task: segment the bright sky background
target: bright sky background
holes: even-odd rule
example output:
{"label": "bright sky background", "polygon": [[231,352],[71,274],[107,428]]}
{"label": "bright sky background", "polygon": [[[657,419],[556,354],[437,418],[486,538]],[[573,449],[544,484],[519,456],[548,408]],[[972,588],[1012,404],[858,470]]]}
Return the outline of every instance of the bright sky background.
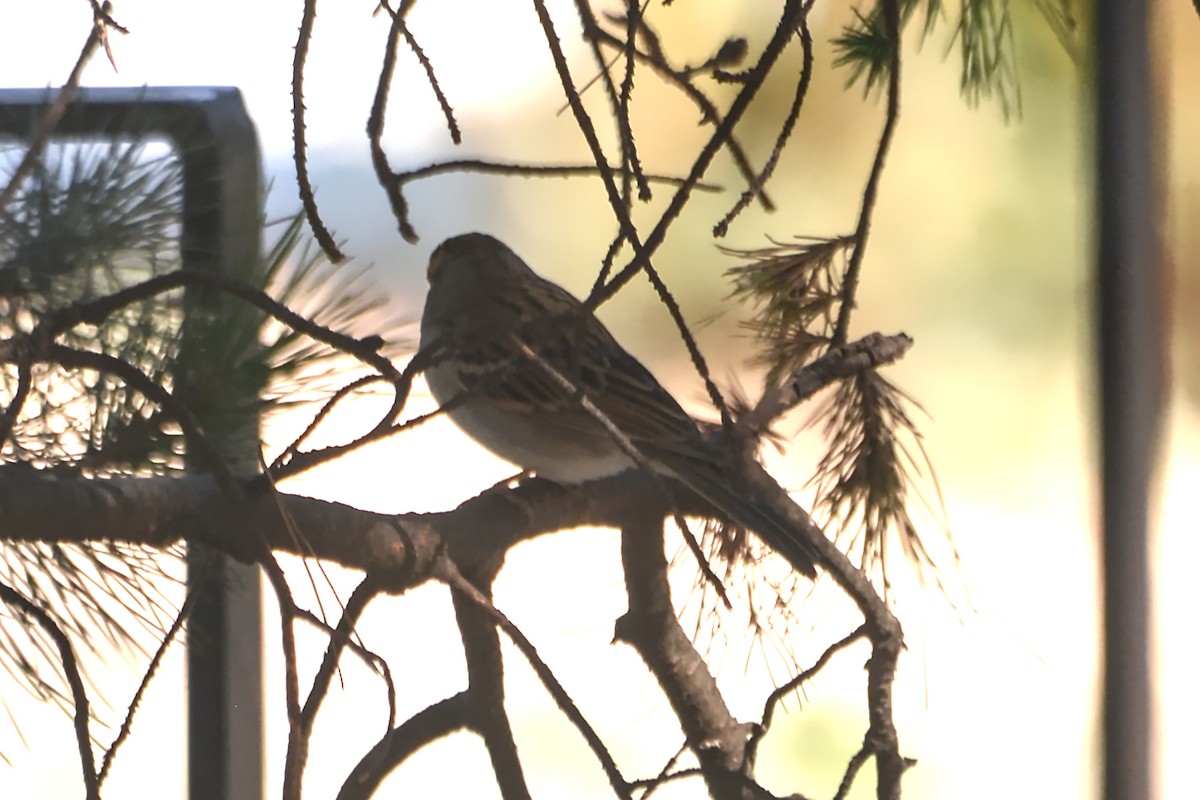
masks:
{"label": "bright sky background", "polygon": [[[921,798],[1094,797],[1096,605],[1093,466],[1085,281],[1087,200],[1081,179],[1080,107],[1067,86],[1026,70],[1026,120],[1006,127],[993,107],[967,111],[956,95],[955,63],[940,63],[941,44],[907,57],[909,89],[867,261],[859,331],[904,329],[918,345],[896,374],[931,414],[923,424],[979,612],[960,618],[934,601],[913,598],[903,611],[910,648],[896,689],[903,751],[919,759],[905,790]],[[500,233],[545,271],[581,292],[589,276],[562,266],[603,246],[609,227],[585,224],[602,205],[595,184],[530,184],[504,189],[492,179],[449,179],[416,195],[420,246],[403,245],[365,162],[365,123],[388,23],[365,3],[321,3],[306,86],[318,197],[339,234],[411,314],[420,310],[424,258],[441,236],[480,226]],[[515,552],[498,588],[498,603],[534,641],[633,772],[653,772],[676,744],[661,698],[630,652],[607,644],[624,603],[613,534],[565,533]],[[296,2],[213,0],[200,5],[147,0],[121,0],[113,14],[132,34],[112,40],[119,73],[100,57],[86,71],[85,85],[237,85],[246,95],[275,184],[270,203],[279,213],[296,207],[290,173],[290,69],[300,5]],[[527,4],[459,0],[419,3],[411,21],[468,128],[467,151],[529,145],[514,117],[535,110],[552,134],[514,156],[583,159],[566,117],[547,122],[560,101],[530,80],[547,65],[545,45]],[[512,472],[444,424],[346,459],[291,489],[381,511],[446,509]],[[803,130],[785,171],[797,180],[778,191],[797,211],[745,224],[732,245],[762,244],[762,236],[839,231],[848,224],[866,151],[877,132],[878,109],[842,95],[839,73],[814,86],[813,104],[829,114],[826,128]],[[810,788],[828,796],[861,733],[862,711],[856,652],[810,687],[804,713],[787,717],[759,773],[778,792],[801,770],[825,782]],[[461,688],[463,672],[444,591],[427,587],[373,611],[363,637],[402,671],[402,715]],[[8,1],[0,12],[0,83],[43,87],[65,78],[91,21],[84,0]],[[536,797],[607,797],[607,791],[577,737],[558,720],[541,690],[515,656],[510,676],[514,723],[530,743],[528,771]],[[1164,628],[1187,626],[1191,605],[1164,601],[1186,591],[1197,545],[1188,489],[1200,478],[1200,433],[1189,415],[1176,411],[1163,476],[1161,590]],[[154,688],[112,781],[113,796],[181,796],[184,760],[179,739],[181,662],[178,652]],[[29,746],[1,731],[0,783],[13,798],[58,798],[76,792],[78,772],[67,718],[6,695]],[[344,691],[328,702],[307,775],[312,797],[328,797],[384,719],[375,679],[349,667]],[[1183,652],[1163,649],[1164,719],[1181,727],[1164,737],[1163,797],[1191,797],[1200,787],[1187,764],[1196,738],[1188,723],[1200,710]],[[393,114],[388,143],[394,162],[417,164],[452,155],[439,115],[408,53],[393,94],[421,113]],[[480,746],[463,736],[425,753],[395,776],[393,792],[434,781],[443,796],[492,797]],[[698,397],[677,352],[654,347],[656,309],[632,299],[607,313],[616,333],[686,399]],[[684,281],[691,246],[676,241],[664,252],[693,320],[712,315],[725,293],[718,283]],[[768,683],[759,664],[743,679],[741,658],[730,657],[721,677],[738,716],[756,718]],[[279,683],[271,683],[271,792],[277,793],[284,732]],[[109,701],[120,708],[137,677],[118,657],[106,675]],[[646,139],[645,153],[667,165],[688,141]],[[804,645],[814,655],[846,631],[825,619]],[[701,3],[714,31],[728,23],[729,4]],[[802,468],[783,462],[776,469],[793,486],[804,483]],[[478,770],[453,769],[447,786],[446,759],[478,759]],[[563,24],[571,23],[570,2],[550,2]],[[726,318],[708,332],[719,343],[733,324]],[[470,70],[453,69],[460,53],[469,53]],[[694,787],[663,798],[700,796]],[[733,369],[740,354],[719,354]],[[271,650],[268,676],[281,666]]]}

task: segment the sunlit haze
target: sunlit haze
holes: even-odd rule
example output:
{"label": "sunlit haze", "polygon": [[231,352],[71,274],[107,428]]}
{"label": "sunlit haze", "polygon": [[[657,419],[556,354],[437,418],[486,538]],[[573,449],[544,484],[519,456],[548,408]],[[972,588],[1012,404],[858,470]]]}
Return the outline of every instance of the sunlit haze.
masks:
{"label": "sunlit haze", "polygon": [[[868,249],[856,333],[906,331],[917,345],[890,375],[929,412],[920,420],[961,559],[963,590],[954,609],[935,591],[906,586],[899,608],[908,646],[895,690],[902,753],[919,761],[905,780],[906,796],[931,800],[1094,797],[1098,789],[1098,602],[1093,374],[1090,362],[1089,204],[1082,79],[1043,31],[1025,45],[1024,120],[1005,125],[996,107],[967,108],[957,93],[957,61],[943,61],[944,41],[906,51],[906,98]],[[411,195],[420,244],[404,244],[370,167],[364,130],[389,22],[365,3],[327,2],[319,6],[305,89],[312,166],[322,207],[345,247],[414,322],[421,306],[427,253],[445,235],[485,229],[505,238],[539,270],[577,292],[585,291],[612,230],[598,182],[455,177],[424,182]],[[395,163],[412,166],[484,151],[517,160],[586,162],[588,157],[548,75],[549,55],[530,3],[425,1],[409,18],[465,128],[463,153],[453,149],[434,98],[412,54],[402,48],[385,142]],[[574,531],[523,545],[513,552],[497,587],[496,602],[534,642],[631,775],[653,775],[683,742],[669,708],[631,648],[612,644],[614,620],[625,610],[617,538],[612,531]],[[276,215],[298,209],[291,165],[291,66],[301,4],[294,2],[120,0],[112,15],[131,32],[111,40],[118,72],[101,55],[86,68],[84,85],[228,85],[240,87],[259,129]],[[793,236],[847,232],[882,115],[825,65],[774,190],[783,212],[747,214],[724,244],[741,247]],[[383,512],[446,510],[515,472],[441,419],[285,485],[282,489]],[[764,748],[758,773],[771,791],[793,791],[801,774],[817,796],[831,797],[864,728],[862,652],[851,650],[794,702]],[[378,604],[363,621],[362,640],[397,668],[401,718],[463,687],[466,672],[445,589],[428,586]],[[720,274],[731,262],[716,253],[706,233],[741,187],[726,164],[712,179],[731,188],[684,219],[663,250],[662,266],[723,380],[732,374],[755,386],[743,363],[749,352]],[[576,731],[563,722],[519,654],[509,650],[509,696],[517,737],[529,742],[527,770],[535,798],[605,798],[612,793]],[[1187,629],[1194,602],[1179,603],[1197,559],[1194,514],[1186,500],[1200,475],[1200,430],[1187,407],[1173,410],[1158,514],[1161,629]],[[66,78],[92,21],[83,0],[9,1],[0,12],[0,73],[6,86],[48,86]],[[184,797],[182,655],[176,650],[158,677],[104,796]],[[0,726],[0,795],[16,798],[81,797],[70,720],[0,687],[25,741]],[[321,712],[305,782],[312,797],[332,797],[357,757],[384,728],[383,694],[374,675],[353,663]],[[618,337],[698,416],[704,394],[668,321],[646,287],[637,284],[601,312]],[[393,775],[380,797],[498,797],[481,744],[464,734],[433,746]],[[1162,691],[1171,697],[1163,734],[1163,798],[1200,796],[1190,762],[1200,704],[1186,653],[1161,645]],[[736,631],[719,678],[739,719],[757,719],[777,665],[746,657]],[[277,618],[268,608],[268,796],[278,796],[286,737]],[[817,592],[798,659],[808,663],[848,630]],[[98,682],[119,710],[138,679],[142,658],[114,656]],[[639,145],[652,171],[671,172],[694,141],[650,134]],[[794,450],[769,462],[785,486],[803,488],[811,467],[812,430]],[[595,71],[582,49],[571,2],[550,3],[585,82]],[[322,430],[334,441],[376,410],[369,399]],[[644,114],[674,131],[682,107],[666,99]],[[310,674],[324,639],[301,635],[302,674]],[[714,31],[729,25],[730,5],[707,1]],[[702,797],[697,783],[663,788],[663,799]],[[276,446],[307,419],[300,416],[266,432]],[[333,568],[329,573],[343,600],[356,577]],[[295,585],[307,588],[302,565],[286,563]],[[779,426],[786,435],[802,430],[805,413]],[[421,388],[412,415],[434,407]],[[874,780],[860,781],[852,797],[870,797]],[[1037,18],[1021,13],[1018,40]],[[830,20],[818,32],[826,40],[838,30]],[[646,74],[637,91],[658,92]]]}

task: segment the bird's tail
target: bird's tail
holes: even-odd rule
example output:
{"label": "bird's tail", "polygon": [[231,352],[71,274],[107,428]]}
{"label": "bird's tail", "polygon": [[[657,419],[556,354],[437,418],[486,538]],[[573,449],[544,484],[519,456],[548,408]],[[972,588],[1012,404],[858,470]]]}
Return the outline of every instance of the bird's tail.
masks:
{"label": "bird's tail", "polygon": [[687,469],[677,469],[676,465],[666,464],[680,481],[693,491],[706,499],[729,519],[753,531],[769,546],[789,561],[795,570],[811,578],[816,578],[815,565],[820,559],[817,550],[795,523],[763,501],[754,497],[753,492],[738,486],[729,475],[709,464],[689,463]]}

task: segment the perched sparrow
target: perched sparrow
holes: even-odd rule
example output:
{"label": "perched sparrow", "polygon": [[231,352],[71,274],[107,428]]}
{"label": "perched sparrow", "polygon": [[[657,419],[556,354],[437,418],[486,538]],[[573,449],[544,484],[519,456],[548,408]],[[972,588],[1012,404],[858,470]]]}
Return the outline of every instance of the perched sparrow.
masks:
{"label": "perched sparrow", "polygon": [[687,486],[735,522],[755,531],[804,575],[815,576],[813,548],[787,520],[736,491],[734,456],[705,440],[693,420],[643,366],[617,343],[603,324],[563,288],[538,276],[507,246],[489,235],[473,233],[449,238],[432,252],[427,275],[430,286],[421,323],[421,348],[433,346],[432,363],[425,372],[430,391],[460,428],[499,456],[558,483],[578,483],[611,475],[636,465],[588,403],[617,429],[652,469]]}

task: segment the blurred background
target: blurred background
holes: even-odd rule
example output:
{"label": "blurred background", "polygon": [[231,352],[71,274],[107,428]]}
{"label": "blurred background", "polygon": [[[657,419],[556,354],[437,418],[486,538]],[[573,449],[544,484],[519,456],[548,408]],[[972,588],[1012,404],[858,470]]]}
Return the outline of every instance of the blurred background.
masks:
{"label": "blurred background", "polygon": [[[918,422],[937,474],[962,572],[950,598],[903,580],[897,598],[908,644],[895,694],[902,751],[920,762],[905,779],[908,796],[925,798],[1092,797],[1097,795],[1097,519],[1094,374],[1091,331],[1092,183],[1087,79],[1029,4],[1013,4],[1022,113],[1008,122],[995,103],[972,109],[958,95],[958,62],[945,59],[952,23],[905,49],[902,116],[882,182],[852,334],[906,331],[917,345],[890,374],[929,414]],[[326,4],[318,15],[305,86],[311,168],[323,217],[416,333],[428,252],[447,235],[482,229],[503,238],[539,271],[580,294],[586,292],[613,230],[599,181],[452,176],[426,180],[408,192],[420,244],[403,242],[370,165],[364,129],[389,22],[364,4]],[[1200,289],[1196,260],[1200,186],[1200,106],[1193,97],[1200,21],[1186,3],[1160,3],[1156,25],[1165,202],[1162,234],[1171,275],[1163,308],[1172,372],[1155,511],[1159,779],[1162,798],[1197,797],[1200,781],[1190,767],[1200,703],[1188,637],[1190,568],[1200,554],[1189,491],[1200,477],[1196,315],[1186,313]],[[458,114],[465,141],[456,151],[415,59],[402,52],[384,139],[394,166],[404,169],[455,156],[584,164],[588,156],[553,79],[542,35],[530,10],[482,0],[446,0],[418,5],[410,20]],[[630,775],[654,774],[677,749],[680,737],[664,700],[631,651],[608,643],[624,602],[615,533],[577,530],[514,550],[497,588],[497,603],[532,639]],[[201,6],[124,0],[113,14],[131,33],[112,40],[118,72],[100,57],[85,70],[83,85],[232,85],[240,88],[258,127],[269,182],[268,218],[298,209],[291,155],[290,75],[299,8],[295,2],[211,0]],[[720,245],[749,248],[797,236],[837,235],[851,230],[882,119],[882,104],[846,86],[828,44],[850,13],[839,8],[814,15],[817,68],[807,105],[770,189],[779,211],[747,210]],[[446,424],[433,423],[286,484],[284,489],[384,512],[447,509],[514,472]],[[768,737],[758,772],[768,789],[831,796],[865,728],[860,650],[851,650],[818,678]],[[709,233],[741,186],[724,158],[708,178],[731,191],[696,198],[655,261],[679,299],[718,378],[756,386],[724,271],[738,262],[718,252]],[[361,634],[394,668],[402,717],[460,689],[466,677],[446,592],[428,586],[372,608]],[[609,797],[599,769],[515,652],[509,655],[510,704],[535,797]],[[184,796],[182,654],[177,650],[152,688],[106,793],[112,796]],[[70,719],[6,690],[3,703],[21,730],[0,729],[0,783],[9,797],[54,798],[79,794]],[[44,87],[63,81],[91,24],[86,5],[73,0],[5,4],[0,32],[0,83]],[[316,797],[330,796],[385,720],[381,687],[368,671],[351,664],[318,725],[305,787]],[[664,311],[641,281],[600,310],[612,330],[697,416],[706,416],[702,391]],[[380,796],[495,797],[482,745],[463,735],[429,748],[394,776]],[[642,162],[655,173],[679,174],[707,134],[689,105],[645,75],[636,92]],[[731,33],[751,35],[751,52],[766,39],[743,4],[698,1],[655,11],[677,59],[698,64]],[[719,677],[738,718],[757,719],[772,679],[770,662],[729,630]],[[277,648],[268,650],[268,796],[277,794],[286,732]],[[793,87],[781,81],[739,130],[757,164],[767,153]],[[771,467],[786,485],[803,488],[815,453],[803,408],[779,428],[799,438]],[[797,656],[805,664],[849,630],[816,594]],[[95,677],[117,710],[136,684],[137,668],[117,655]],[[594,71],[577,35],[570,2],[550,3],[581,77]],[[277,447],[302,420],[282,419],[266,432]],[[662,797],[700,797],[700,785],[680,784]],[[642,218],[650,218],[670,194],[660,189]],[[264,630],[273,647],[279,626],[269,617]],[[605,98],[594,90],[587,100],[602,111]],[[413,413],[433,406],[422,392]],[[311,656],[322,641],[301,638]],[[871,796],[870,779],[853,796]]]}

